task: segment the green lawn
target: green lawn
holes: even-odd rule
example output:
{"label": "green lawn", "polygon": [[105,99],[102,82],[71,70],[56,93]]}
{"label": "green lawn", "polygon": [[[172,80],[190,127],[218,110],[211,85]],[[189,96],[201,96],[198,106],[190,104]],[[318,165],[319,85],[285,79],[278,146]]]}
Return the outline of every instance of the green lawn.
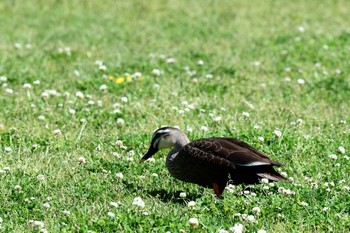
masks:
{"label": "green lawn", "polygon": [[[16,0],[0,0],[0,232],[182,232],[226,232],[236,224],[242,224],[245,232],[348,232],[350,228],[350,114],[350,13],[350,2],[346,0],[323,1],[227,0],[218,1],[204,0],[199,1],[165,0],[141,1]],[[186,132],[190,139],[216,136],[235,137],[247,142],[276,160],[287,165],[280,170],[288,175],[290,182],[258,185],[241,194],[245,187],[238,186],[224,192],[224,199],[215,198],[212,190],[179,181],[171,177],[165,167],[165,150],[157,154],[154,161],[141,164],[137,162],[147,150],[154,130],[163,125],[178,126]],[[188,222],[190,218],[198,218],[199,226],[193,229]],[[196,201],[194,207],[187,206],[190,201]],[[283,134],[276,137],[276,130]],[[187,197],[179,197],[183,191]]]}

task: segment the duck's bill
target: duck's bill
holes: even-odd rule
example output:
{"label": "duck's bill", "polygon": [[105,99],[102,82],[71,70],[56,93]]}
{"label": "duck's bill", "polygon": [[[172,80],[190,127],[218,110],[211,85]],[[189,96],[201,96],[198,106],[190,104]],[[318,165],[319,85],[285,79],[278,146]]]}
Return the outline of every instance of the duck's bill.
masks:
{"label": "duck's bill", "polygon": [[154,146],[151,146],[145,155],[141,158],[140,162],[144,162],[145,161],[153,155],[158,152],[158,149],[153,147]]}

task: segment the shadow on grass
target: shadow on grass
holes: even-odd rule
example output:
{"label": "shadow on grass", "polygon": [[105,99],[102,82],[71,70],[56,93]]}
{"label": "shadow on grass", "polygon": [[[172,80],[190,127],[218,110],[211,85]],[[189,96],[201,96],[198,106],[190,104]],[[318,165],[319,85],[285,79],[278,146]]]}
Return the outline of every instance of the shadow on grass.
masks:
{"label": "shadow on grass", "polygon": [[165,203],[170,203],[168,202],[176,203],[182,205],[187,205],[188,202],[192,200],[195,200],[202,197],[202,194],[194,193],[187,193],[185,198],[181,198],[180,195],[181,191],[173,192],[169,192],[169,190],[162,189],[158,190],[152,189],[154,190],[145,190],[149,195],[159,199],[160,200]]}

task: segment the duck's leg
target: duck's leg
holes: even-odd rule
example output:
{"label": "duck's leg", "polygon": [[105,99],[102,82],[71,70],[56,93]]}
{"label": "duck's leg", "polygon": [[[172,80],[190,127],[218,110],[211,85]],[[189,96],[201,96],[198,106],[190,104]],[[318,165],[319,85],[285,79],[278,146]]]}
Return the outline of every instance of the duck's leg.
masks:
{"label": "duck's leg", "polygon": [[221,196],[224,190],[225,190],[226,184],[227,183],[217,182],[213,182],[213,188],[214,192],[218,198],[221,198]]}

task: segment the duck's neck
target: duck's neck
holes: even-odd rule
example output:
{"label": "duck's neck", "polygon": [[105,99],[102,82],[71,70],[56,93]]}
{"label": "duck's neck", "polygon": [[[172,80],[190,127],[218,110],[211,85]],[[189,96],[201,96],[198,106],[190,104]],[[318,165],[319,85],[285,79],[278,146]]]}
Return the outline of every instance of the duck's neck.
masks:
{"label": "duck's neck", "polygon": [[190,142],[188,138],[185,134],[181,132],[181,135],[178,136],[174,144],[174,146],[172,150],[171,150],[167,156],[166,161],[168,163],[174,160],[176,157],[178,153],[182,148],[183,147]]}
{"label": "duck's neck", "polygon": [[181,148],[190,142],[188,138],[185,134],[181,132],[181,133],[177,138],[174,144],[174,149],[180,150]]}

